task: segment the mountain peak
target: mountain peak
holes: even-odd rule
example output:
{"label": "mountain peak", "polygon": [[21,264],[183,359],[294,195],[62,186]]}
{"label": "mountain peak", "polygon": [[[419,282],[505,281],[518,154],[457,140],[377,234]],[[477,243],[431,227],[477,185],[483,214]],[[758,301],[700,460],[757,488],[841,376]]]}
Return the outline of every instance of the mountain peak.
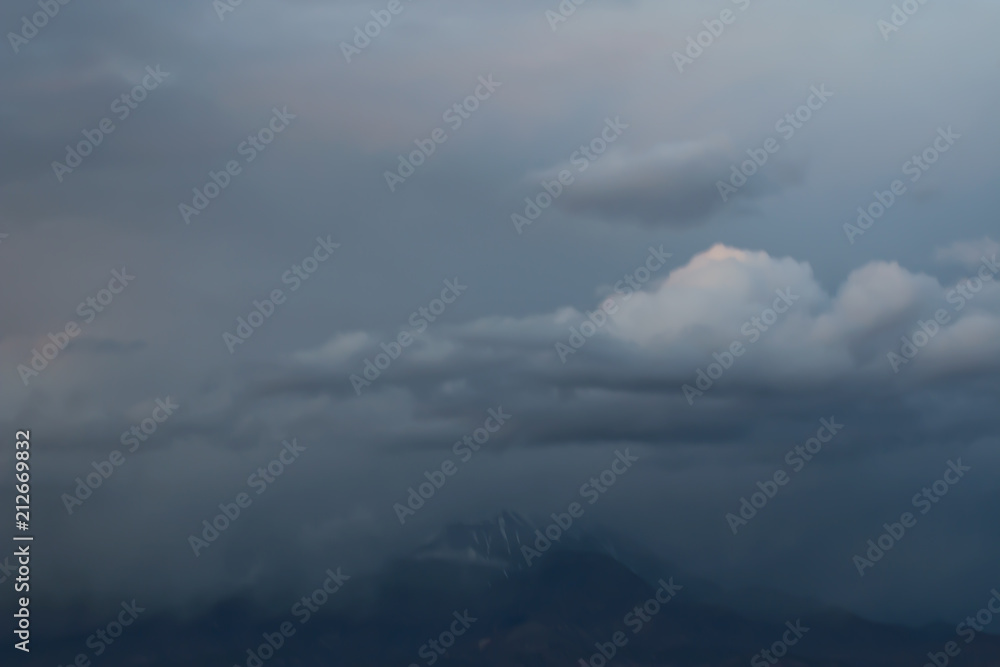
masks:
{"label": "mountain peak", "polygon": [[517,569],[516,565],[520,560],[520,545],[530,544],[536,527],[524,517],[513,511],[506,510],[491,518],[476,522],[451,524],[426,542],[413,553],[412,557],[419,560],[429,559],[455,561],[499,568],[506,571],[512,568]]}

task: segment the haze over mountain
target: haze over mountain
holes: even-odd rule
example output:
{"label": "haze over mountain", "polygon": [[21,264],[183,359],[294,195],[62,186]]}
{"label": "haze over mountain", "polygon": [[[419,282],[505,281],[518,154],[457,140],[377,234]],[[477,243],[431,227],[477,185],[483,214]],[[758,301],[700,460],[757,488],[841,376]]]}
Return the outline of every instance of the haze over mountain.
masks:
{"label": "haze over mountain", "polygon": [[[258,615],[249,599],[235,597],[186,622],[159,616],[141,620],[114,649],[116,664],[171,665],[255,664],[466,665],[485,666],[603,664],[602,655],[627,665],[701,665],[774,664],[818,667],[916,664],[954,638],[954,629],[942,624],[913,629],[873,623],[845,612],[762,589],[746,598],[674,570],[673,566],[602,529],[586,531],[571,527],[545,548],[544,531],[525,518],[508,512],[477,523],[451,525],[412,553],[374,574],[353,576],[337,570],[341,587],[315,608],[299,602],[284,614]],[[978,633],[963,651],[963,665],[992,665],[1000,658],[1000,637]],[[44,650],[45,658],[72,650],[75,642],[70,638]],[[784,638],[795,640],[771,659],[762,654]],[[543,545],[537,561],[526,548]]]}

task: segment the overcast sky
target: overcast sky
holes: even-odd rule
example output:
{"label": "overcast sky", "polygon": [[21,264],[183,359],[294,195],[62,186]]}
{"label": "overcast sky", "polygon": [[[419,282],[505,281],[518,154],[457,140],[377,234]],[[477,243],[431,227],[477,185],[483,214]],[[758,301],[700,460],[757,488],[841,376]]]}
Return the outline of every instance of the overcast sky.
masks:
{"label": "overcast sky", "polygon": [[[55,608],[139,598],[158,611],[192,610],[247,588],[270,600],[293,597],[327,567],[370,570],[448,525],[513,509],[544,519],[578,497],[578,489],[626,447],[641,460],[587,512],[586,521],[616,525],[685,570],[732,587],[763,586],[821,600],[876,619],[913,623],[959,619],[979,609],[997,584],[1000,307],[996,172],[1000,6],[986,0],[926,4],[894,30],[891,2],[756,0],[586,2],[564,17],[552,1],[409,0],[393,3],[247,0],[229,12],[207,0],[147,4],[106,0],[68,3],[35,32],[24,26],[39,6],[15,0],[0,10],[4,38],[0,58],[0,424],[7,443],[17,429],[31,429],[34,516],[40,598]],[[459,471],[403,526],[392,507],[448,459]],[[237,521],[196,557],[188,538],[243,491],[254,500]],[[862,578],[853,559],[907,510],[916,526]],[[725,516],[781,469],[791,480],[735,536]],[[258,495],[247,479],[294,438],[305,449]],[[911,500],[958,460],[969,469],[925,515]],[[452,449],[499,408],[511,416],[467,462]],[[797,472],[785,454],[815,436],[823,418],[845,426]],[[81,504],[67,503],[78,483],[118,449],[125,461]],[[166,418],[131,452],[121,435],[154,415]],[[903,344],[923,323],[923,346],[901,361]],[[729,365],[706,386],[714,353]],[[406,332],[397,358],[376,357]],[[14,462],[13,444],[0,453],[6,471]],[[157,399],[178,404],[167,417]]]}

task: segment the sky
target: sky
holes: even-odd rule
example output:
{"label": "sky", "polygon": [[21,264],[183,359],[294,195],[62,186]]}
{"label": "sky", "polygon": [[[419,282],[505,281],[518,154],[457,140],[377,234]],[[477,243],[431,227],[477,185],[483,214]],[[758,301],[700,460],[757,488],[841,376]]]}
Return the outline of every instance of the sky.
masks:
{"label": "sky", "polygon": [[[625,449],[640,460],[588,509],[585,521],[613,526],[690,573],[735,588],[758,586],[814,599],[877,620],[914,624],[960,619],[979,608],[996,585],[1000,327],[996,169],[999,52],[993,34],[1000,8],[985,0],[921,4],[909,15],[885,2],[760,0],[568,2],[413,0],[362,2],[180,0],[152,5],[108,0],[69,2],[32,29],[38,3],[16,0],[0,7],[0,330],[0,461],[12,470],[15,431],[30,429],[38,602],[53,609],[102,609],[134,597],[165,613],[192,614],[241,591],[278,606],[329,567],[371,572],[456,521],[476,521],[508,509],[549,520]],[[864,567],[855,559],[908,511],[915,522],[882,559]],[[243,492],[251,501],[215,541],[197,547],[204,525]],[[400,511],[411,492],[450,462],[456,470],[417,511]],[[775,491],[750,519],[737,520],[742,501],[764,488]],[[462,440],[494,427],[477,450]],[[78,489],[90,474],[103,471],[99,487]]]}

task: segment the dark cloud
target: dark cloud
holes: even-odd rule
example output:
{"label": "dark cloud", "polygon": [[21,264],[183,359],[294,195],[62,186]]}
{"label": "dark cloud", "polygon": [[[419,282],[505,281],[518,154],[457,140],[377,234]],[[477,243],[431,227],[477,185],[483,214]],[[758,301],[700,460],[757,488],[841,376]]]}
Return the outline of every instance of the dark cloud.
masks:
{"label": "dark cloud", "polygon": [[[0,70],[0,235],[0,426],[6,434],[29,427],[37,444],[33,496],[40,538],[38,601],[74,633],[125,598],[141,597],[153,609],[196,616],[231,595],[246,594],[279,608],[329,566],[373,571],[458,520],[477,520],[507,509],[545,517],[563,507],[619,447],[639,453],[643,462],[591,515],[696,575],[739,590],[753,583],[880,619],[917,623],[964,616],[996,582],[995,490],[1000,297],[994,280],[975,292],[967,284],[996,250],[993,172],[998,136],[987,110],[997,105],[991,58],[982,57],[997,10],[983,1],[962,8],[926,6],[887,44],[875,28],[881,12],[863,3],[756,3],[685,72],[677,73],[671,56],[712,17],[700,7],[655,2],[585,3],[554,33],[538,3],[415,1],[349,64],[340,48],[383,2],[245,2],[221,21],[208,1],[141,7],[122,1],[71,2],[15,55],[7,40]],[[858,578],[850,557],[958,457],[974,470],[870,577]],[[723,517],[831,417],[845,424],[844,432],[743,533],[733,537]],[[392,506],[500,407],[513,417],[410,524],[400,526]],[[293,437],[307,449],[215,544],[196,558],[186,540]],[[843,230],[943,124],[964,138],[852,245]],[[717,186],[816,85],[826,82],[836,96],[727,202]],[[170,74],[60,183],[51,167],[158,63]],[[62,499],[168,396],[181,406],[71,515]],[[383,174],[440,126],[449,136],[397,191],[389,192]],[[510,218],[565,168],[575,181],[520,234]],[[89,323],[76,310],[123,264],[137,279]],[[442,115],[491,73],[504,84],[456,129]],[[231,159],[243,169],[188,225],[179,212]],[[71,321],[82,332],[25,385],[18,370]],[[285,106],[298,118],[250,162],[238,148]],[[618,116],[630,127],[582,172],[571,156]],[[286,297],[231,354],[224,339],[277,289]],[[888,357],[944,309],[949,318],[896,374]],[[403,330],[414,338],[358,395],[352,382]],[[682,388],[725,358],[735,341],[747,349],[690,405]],[[446,280],[460,280],[469,290],[416,331],[410,314],[432,306]],[[576,349],[570,338],[608,298],[618,310]],[[18,2],[0,8],[0,25],[14,31],[37,4]],[[342,246],[312,272],[307,262],[319,235]],[[787,313],[764,315],[788,289],[796,298]],[[655,250],[671,256],[657,268],[645,262]],[[305,270],[299,289],[282,277]]]}
{"label": "dark cloud", "polygon": [[[769,194],[776,195],[783,189],[801,181],[803,165],[785,165],[779,169],[774,166],[757,177],[756,168],[747,168],[753,173],[748,179],[739,172],[741,163],[749,158],[736,152],[719,139],[684,143],[664,144],[636,151],[610,149],[605,156],[596,154],[590,146],[579,156],[579,160],[592,160],[592,165],[555,203],[571,213],[596,216],[613,222],[632,221],[655,227],[685,227],[705,222],[725,208],[730,199],[751,199]],[[563,165],[546,174],[550,178],[573,165]],[[729,184],[734,173],[741,188],[734,188]]]}

